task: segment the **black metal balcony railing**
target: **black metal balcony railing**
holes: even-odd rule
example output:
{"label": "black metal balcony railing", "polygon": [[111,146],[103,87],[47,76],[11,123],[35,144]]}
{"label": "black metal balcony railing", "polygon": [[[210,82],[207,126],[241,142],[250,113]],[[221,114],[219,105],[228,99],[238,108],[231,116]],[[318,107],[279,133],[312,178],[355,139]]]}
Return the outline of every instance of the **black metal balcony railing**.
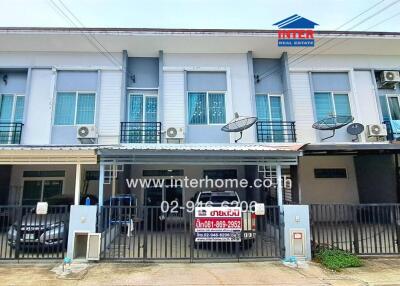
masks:
{"label": "black metal balcony railing", "polygon": [[0,123],[0,144],[20,144],[21,140],[23,123],[8,122],[10,123]]}
{"label": "black metal balcony railing", "polygon": [[161,143],[161,122],[121,122],[121,128],[120,139],[121,143]]}
{"label": "black metal balcony railing", "polygon": [[272,121],[260,120],[256,122],[257,132],[257,142],[275,142],[279,143],[290,142],[296,142],[296,137],[295,122],[291,121]]}

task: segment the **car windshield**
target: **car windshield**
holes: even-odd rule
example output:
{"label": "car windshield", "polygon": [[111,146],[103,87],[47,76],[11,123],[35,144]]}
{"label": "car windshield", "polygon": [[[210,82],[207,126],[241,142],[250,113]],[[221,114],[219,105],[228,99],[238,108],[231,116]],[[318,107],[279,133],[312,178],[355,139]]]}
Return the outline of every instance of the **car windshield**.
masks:
{"label": "car windshield", "polygon": [[238,202],[238,197],[234,194],[210,194],[206,193],[208,194],[201,194],[199,198],[199,202],[201,203],[205,203],[209,202],[213,204],[220,204],[223,202],[231,203],[234,202]]}

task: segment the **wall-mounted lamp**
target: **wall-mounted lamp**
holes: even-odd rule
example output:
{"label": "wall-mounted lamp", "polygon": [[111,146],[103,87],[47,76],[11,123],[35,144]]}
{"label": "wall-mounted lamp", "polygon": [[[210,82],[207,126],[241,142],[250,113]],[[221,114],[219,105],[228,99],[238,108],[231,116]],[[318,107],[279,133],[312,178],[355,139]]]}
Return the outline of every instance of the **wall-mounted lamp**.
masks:
{"label": "wall-mounted lamp", "polygon": [[130,78],[133,83],[136,83],[136,80],[135,75],[130,75]]}
{"label": "wall-mounted lamp", "polygon": [[3,81],[6,86],[8,82],[8,75],[6,74],[4,74],[2,78]]}
{"label": "wall-mounted lamp", "polygon": [[259,84],[260,80],[259,75],[256,75],[254,76],[257,84],[258,82]]}

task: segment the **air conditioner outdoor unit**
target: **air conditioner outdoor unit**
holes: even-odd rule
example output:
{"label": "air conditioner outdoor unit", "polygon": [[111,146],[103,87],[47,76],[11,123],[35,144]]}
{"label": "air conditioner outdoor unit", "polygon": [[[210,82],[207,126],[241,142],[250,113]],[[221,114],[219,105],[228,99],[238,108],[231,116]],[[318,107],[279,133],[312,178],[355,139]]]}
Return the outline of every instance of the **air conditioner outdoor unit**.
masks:
{"label": "air conditioner outdoor unit", "polygon": [[400,72],[398,71],[382,71],[380,75],[382,84],[383,83],[396,83],[400,82]]}
{"label": "air conditioner outdoor unit", "polygon": [[77,139],[82,143],[95,143],[97,136],[96,128],[95,125],[81,125],[77,126]]}
{"label": "air conditioner outdoor unit", "polygon": [[385,124],[374,124],[370,125],[367,125],[367,133],[368,137],[382,137],[387,136],[387,129]]}
{"label": "air conditioner outdoor unit", "polygon": [[166,130],[166,135],[165,135],[167,143],[181,143],[182,140],[183,142],[184,136],[184,129],[181,127],[168,127]]}

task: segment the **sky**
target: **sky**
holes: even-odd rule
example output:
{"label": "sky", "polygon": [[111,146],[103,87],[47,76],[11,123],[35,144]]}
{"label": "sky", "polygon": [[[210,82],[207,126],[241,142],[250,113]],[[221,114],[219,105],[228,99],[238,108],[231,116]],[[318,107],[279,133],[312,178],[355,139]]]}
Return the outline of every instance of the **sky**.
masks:
{"label": "sky", "polygon": [[[96,0],[0,0],[0,27],[18,27],[111,27],[142,28],[192,28],[259,29],[274,29],[273,23],[288,17],[294,14],[298,14],[319,24],[317,30],[385,31],[400,32],[400,0],[258,0]],[[363,12],[357,19],[352,19]],[[63,13],[69,16],[69,21]],[[56,5],[63,11],[57,10]],[[364,13],[368,8],[372,8]],[[349,20],[353,20],[344,25]]]}

